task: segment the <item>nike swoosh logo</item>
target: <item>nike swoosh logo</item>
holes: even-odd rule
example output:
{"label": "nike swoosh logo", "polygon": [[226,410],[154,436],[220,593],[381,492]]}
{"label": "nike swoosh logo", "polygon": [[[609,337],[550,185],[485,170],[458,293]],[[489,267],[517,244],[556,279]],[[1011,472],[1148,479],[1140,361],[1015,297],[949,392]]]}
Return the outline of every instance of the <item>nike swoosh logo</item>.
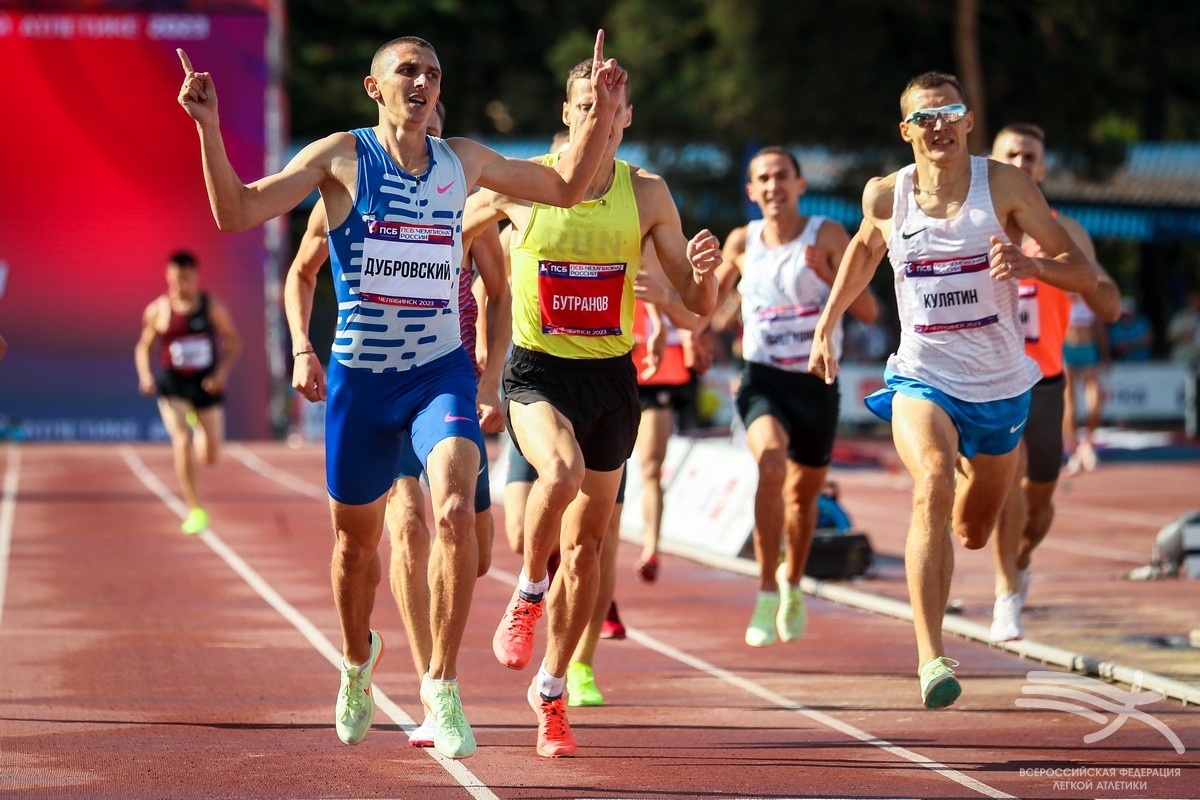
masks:
{"label": "nike swoosh logo", "polygon": [[448,413],[444,416],[444,422],[449,423],[459,421],[472,421],[472,417],[458,416],[454,416]]}
{"label": "nike swoosh logo", "polygon": [[906,240],[928,229],[928,226],[911,232],[901,232],[902,239]]}
{"label": "nike swoosh logo", "polygon": [[1014,433],[1023,428],[1024,422],[1010,427],[1010,433]]}
{"label": "nike swoosh logo", "polygon": [[443,194],[447,191],[453,186],[456,181],[451,181],[450,183],[443,186],[437,186],[436,190],[438,194]]}

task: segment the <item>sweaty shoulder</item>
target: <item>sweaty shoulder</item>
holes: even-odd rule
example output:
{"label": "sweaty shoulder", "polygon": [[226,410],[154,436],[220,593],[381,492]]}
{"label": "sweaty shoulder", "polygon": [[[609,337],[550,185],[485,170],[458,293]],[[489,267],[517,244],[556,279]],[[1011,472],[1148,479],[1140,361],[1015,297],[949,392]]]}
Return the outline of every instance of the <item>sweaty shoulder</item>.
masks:
{"label": "sweaty shoulder", "polygon": [[651,205],[666,202],[673,204],[669,188],[664,178],[657,174],[630,163],[629,167],[632,186],[640,208],[645,208]]}
{"label": "sweaty shoulder", "polygon": [[869,180],[864,188],[862,202],[863,211],[865,215],[878,220],[890,220],[893,215],[893,200],[897,173],[893,173],[885,177],[876,177]]}
{"label": "sweaty shoulder", "polygon": [[1012,165],[988,159],[988,180],[994,199],[1009,195],[1019,197],[1034,193],[1041,194],[1035,182],[1022,170]]}

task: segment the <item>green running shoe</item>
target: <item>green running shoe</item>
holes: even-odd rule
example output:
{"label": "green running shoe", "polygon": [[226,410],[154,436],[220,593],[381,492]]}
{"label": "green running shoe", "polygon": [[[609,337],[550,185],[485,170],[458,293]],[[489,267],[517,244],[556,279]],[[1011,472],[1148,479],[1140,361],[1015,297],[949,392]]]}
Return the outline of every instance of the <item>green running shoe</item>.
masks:
{"label": "green running shoe", "polygon": [[776,624],[780,640],[786,643],[798,640],[804,635],[807,625],[807,615],[804,594],[800,587],[790,585],[787,580],[786,569],[786,563],[781,563],[776,575],[780,593],[780,606],[776,616]]}
{"label": "green running shoe", "polygon": [[604,706],[604,698],[596,685],[593,670],[590,665],[580,662],[570,662],[566,671],[567,697],[567,705],[572,707],[589,706]]}
{"label": "green running shoe", "polygon": [[443,756],[454,759],[461,759],[473,755],[478,747],[473,732],[463,712],[457,681],[437,681],[430,679],[426,674],[421,683],[421,699],[431,710],[435,718],[434,747]]}
{"label": "green running shoe", "polygon": [[920,670],[921,692],[925,708],[930,710],[950,706],[961,694],[961,686],[954,676],[953,667],[959,666],[959,662],[942,656],[932,658],[923,665]]}
{"label": "green running shoe", "polygon": [[371,652],[368,661],[362,665],[343,668],[341,672],[341,684],[335,708],[335,725],[338,736],[346,744],[355,745],[366,736],[372,724],[375,706],[371,691],[372,673],[382,656],[384,646],[383,641],[377,632],[370,631]]}
{"label": "green running shoe", "polygon": [[780,605],[780,596],[776,593],[759,592],[757,598],[755,609],[752,619],[745,633],[745,641],[747,645],[754,647],[764,647],[774,644],[777,640],[776,618]]}
{"label": "green running shoe", "polygon": [[208,529],[209,525],[209,517],[206,511],[199,507],[192,508],[188,516],[181,525],[181,530],[188,535],[196,535],[201,533]]}

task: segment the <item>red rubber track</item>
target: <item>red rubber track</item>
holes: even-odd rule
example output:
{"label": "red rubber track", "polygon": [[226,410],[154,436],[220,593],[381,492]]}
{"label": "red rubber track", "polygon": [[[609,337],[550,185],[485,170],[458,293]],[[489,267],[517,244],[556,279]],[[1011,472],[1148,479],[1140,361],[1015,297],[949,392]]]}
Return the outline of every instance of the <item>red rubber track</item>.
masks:
{"label": "red rubber track", "polygon": [[[230,443],[219,466],[202,475],[213,533],[184,537],[169,448],[160,444],[0,446],[0,590],[0,796],[30,798],[977,798],[1200,797],[1200,713],[1176,701],[1150,702],[1124,718],[1091,704],[1092,719],[1068,711],[1018,706],[1034,670],[1055,670],[977,641],[949,636],[947,653],[958,661],[964,696],[950,709],[928,713],[920,706],[911,622],[811,597],[809,633],[798,643],[751,650],[742,641],[756,586],[746,575],[666,554],[655,585],[633,580],[636,546],[622,544],[617,594],[630,639],[600,644],[594,669],[608,706],[569,710],[581,751],[575,759],[546,760],[534,754],[535,724],[524,697],[533,669],[515,673],[496,664],[489,645],[520,564],[505,547],[499,508],[493,573],[478,582],[460,664],[461,693],[481,747],[473,758],[453,763],[408,746],[404,728],[421,711],[403,628],[384,578],[372,622],[389,647],[374,682],[379,705],[372,733],[357,747],[342,746],[332,727],[340,637],[329,585],[330,534],[320,447]],[[1051,539],[1036,557],[1026,634],[1033,640],[1200,685],[1200,653],[1177,645],[1200,620],[1200,581],[1129,582],[1116,577],[1147,560],[1156,530],[1200,501],[1200,465],[1121,462],[1068,481]],[[845,503],[880,555],[876,577],[852,584],[856,591],[906,600],[900,562],[910,499],[904,476],[878,469],[833,470]],[[989,555],[959,550],[953,597],[962,599],[966,618],[987,625],[992,591]],[[1167,733],[1176,736],[1187,752],[1178,755]],[[1116,721],[1104,739],[1084,741]]]}

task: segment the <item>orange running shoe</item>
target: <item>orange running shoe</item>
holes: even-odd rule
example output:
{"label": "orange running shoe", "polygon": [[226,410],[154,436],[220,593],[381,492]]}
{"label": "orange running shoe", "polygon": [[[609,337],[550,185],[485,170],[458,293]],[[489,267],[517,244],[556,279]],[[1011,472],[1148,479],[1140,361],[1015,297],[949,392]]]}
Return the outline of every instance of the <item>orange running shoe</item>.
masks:
{"label": "orange running shoe", "polygon": [[498,627],[493,638],[493,652],[501,664],[512,669],[524,669],[530,661],[534,646],[534,629],[544,610],[544,599],[534,602],[524,599],[517,589]]}
{"label": "orange running shoe", "polygon": [[538,716],[538,726],[537,749],[538,754],[546,758],[573,757],[577,751],[577,746],[567,718],[564,697],[561,695],[551,700],[547,700],[538,693],[536,688],[537,680],[536,675],[527,693],[528,702]]}

